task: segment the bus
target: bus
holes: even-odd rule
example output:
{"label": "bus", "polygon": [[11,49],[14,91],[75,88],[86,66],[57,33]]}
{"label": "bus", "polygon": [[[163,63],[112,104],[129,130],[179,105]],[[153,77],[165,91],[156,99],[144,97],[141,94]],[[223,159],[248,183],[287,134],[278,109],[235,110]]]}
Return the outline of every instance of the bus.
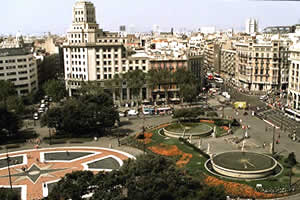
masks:
{"label": "bus", "polygon": [[285,115],[288,117],[297,121],[300,121],[300,113],[299,113],[288,108],[285,108]]}

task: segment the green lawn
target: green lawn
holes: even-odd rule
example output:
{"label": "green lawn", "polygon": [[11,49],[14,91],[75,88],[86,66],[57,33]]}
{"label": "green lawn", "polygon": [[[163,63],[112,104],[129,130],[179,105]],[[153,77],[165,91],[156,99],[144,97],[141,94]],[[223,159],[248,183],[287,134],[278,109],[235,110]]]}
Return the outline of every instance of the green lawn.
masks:
{"label": "green lawn", "polygon": [[[191,175],[200,179],[202,178],[204,174],[207,174],[213,176],[215,175],[211,174],[205,169],[204,164],[207,160],[199,153],[193,150],[192,147],[186,145],[182,142],[175,138],[169,138],[162,136],[158,134],[158,130],[154,130],[151,142],[145,146],[147,152],[151,152],[148,147],[157,145],[161,143],[171,145],[175,145],[183,152],[187,153],[192,154],[192,158],[191,158],[189,163],[182,168],[185,170]],[[283,172],[279,176],[269,178],[265,180],[233,180],[228,178],[224,178],[216,177],[218,178],[227,181],[240,183],[248,185],[255,188],[257,184],[261,184],[265,190],[272,191],[278,191],[282,188],[288,188],[289,184],[289,178],[288,173],[290,169],[284,168]],[[300,177],[300,163],[294,168],[294,174],[295,172],[294,178]],[[225,131],[218,127],[217,130],[220,134]],[[179,158],[175,156],[173,157],[169,157],[176,161]],[[279,158],[279,163],[283,164],[283,158]],[[204,123],[213,127],[215,124]],[[143,145],[140,145],[139,148],[142,149]],[[132,137],[131,140],[135,140]]]}

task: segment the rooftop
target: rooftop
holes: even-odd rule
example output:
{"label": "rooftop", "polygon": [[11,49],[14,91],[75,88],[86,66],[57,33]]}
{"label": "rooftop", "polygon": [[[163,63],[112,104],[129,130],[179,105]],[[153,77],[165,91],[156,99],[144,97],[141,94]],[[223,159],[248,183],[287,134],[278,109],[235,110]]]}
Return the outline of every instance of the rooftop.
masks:
{"label": "rooftop", "polygon": [[0,57],[11,56],[26,55],[30,54],[31,52],[28,50],[24,48],[2,48],[4,49],[0,49]]}

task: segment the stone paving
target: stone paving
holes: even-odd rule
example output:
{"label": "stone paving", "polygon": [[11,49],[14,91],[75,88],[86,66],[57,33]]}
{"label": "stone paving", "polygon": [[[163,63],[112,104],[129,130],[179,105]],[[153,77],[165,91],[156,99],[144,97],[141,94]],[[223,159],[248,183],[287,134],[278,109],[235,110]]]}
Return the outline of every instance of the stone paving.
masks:
{"label": "stone paving", "polygon": [[[88,169],[88,163],[109,157],[118,161],[121,167],[123,160],[130,158],[134,158],[132,155],[116,150],[104,148],[88,147],[58,147],[54,148],[34,149],[8,153],[8,156],[11,157],[20,155],[24,155],[23,163],[15,165],[12,163],[10,167],[11,179],[13,187],[23,186],[22,191],[22,200],[29,200],[40,199],[48,195],[47,184],[49,183],[56,182],[67,173],[71,173],[72,171],[83,170],[90,170],[96,173],[101,170],[92,169]],[[66,160],[46,160],[44,156],[46,152],[66,152],[66,156],[67,158],[69,152],[91,152],[94,154],[87,155],[70,161],[66,158]],[[8,168],[6,167],[0,169],[0,187],[9,187],[9,183]],[[0,159],[7,159],[7,154],[0,154]]]}

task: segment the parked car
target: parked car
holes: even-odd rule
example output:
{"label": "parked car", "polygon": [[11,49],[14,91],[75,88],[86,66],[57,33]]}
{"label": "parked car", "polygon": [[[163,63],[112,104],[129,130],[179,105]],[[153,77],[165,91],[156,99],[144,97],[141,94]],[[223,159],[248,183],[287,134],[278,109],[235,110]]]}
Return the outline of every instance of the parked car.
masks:
{"label": "parked car", "polygon": [[41,106],[39,107],[44,109],[46,106],[46,105],[47,104],[43,103],[40,105]]}
{"label": "parked car", "polygon": [[223,83],[224,82],[222,78],[219,78],[215,77],[215,82],[218,83]]}
{"label": "parked car", "polygon": [[128,116],[137,116],[138,115],[138,111],[134,110],[129,110],[128,112]]}
{"label": "parked car", "polygon": [[40,119],[39,118],[39,115],[36,111],[33,115],[33,119],[36,120]]}
{"label": "parked car", "polygon": [[39,107],[41,108],[38,109],[38,113],[43,113],[44,112],[44,108]]}
{"label": "parked car", "polygon": [[119,112],[119,117],[125,117],[127,115],[123,112]]}
{"label": "parked car", "polygon": [[266,100],[267,99],[267,95],[263,95],[258,98],[261,100]]}

